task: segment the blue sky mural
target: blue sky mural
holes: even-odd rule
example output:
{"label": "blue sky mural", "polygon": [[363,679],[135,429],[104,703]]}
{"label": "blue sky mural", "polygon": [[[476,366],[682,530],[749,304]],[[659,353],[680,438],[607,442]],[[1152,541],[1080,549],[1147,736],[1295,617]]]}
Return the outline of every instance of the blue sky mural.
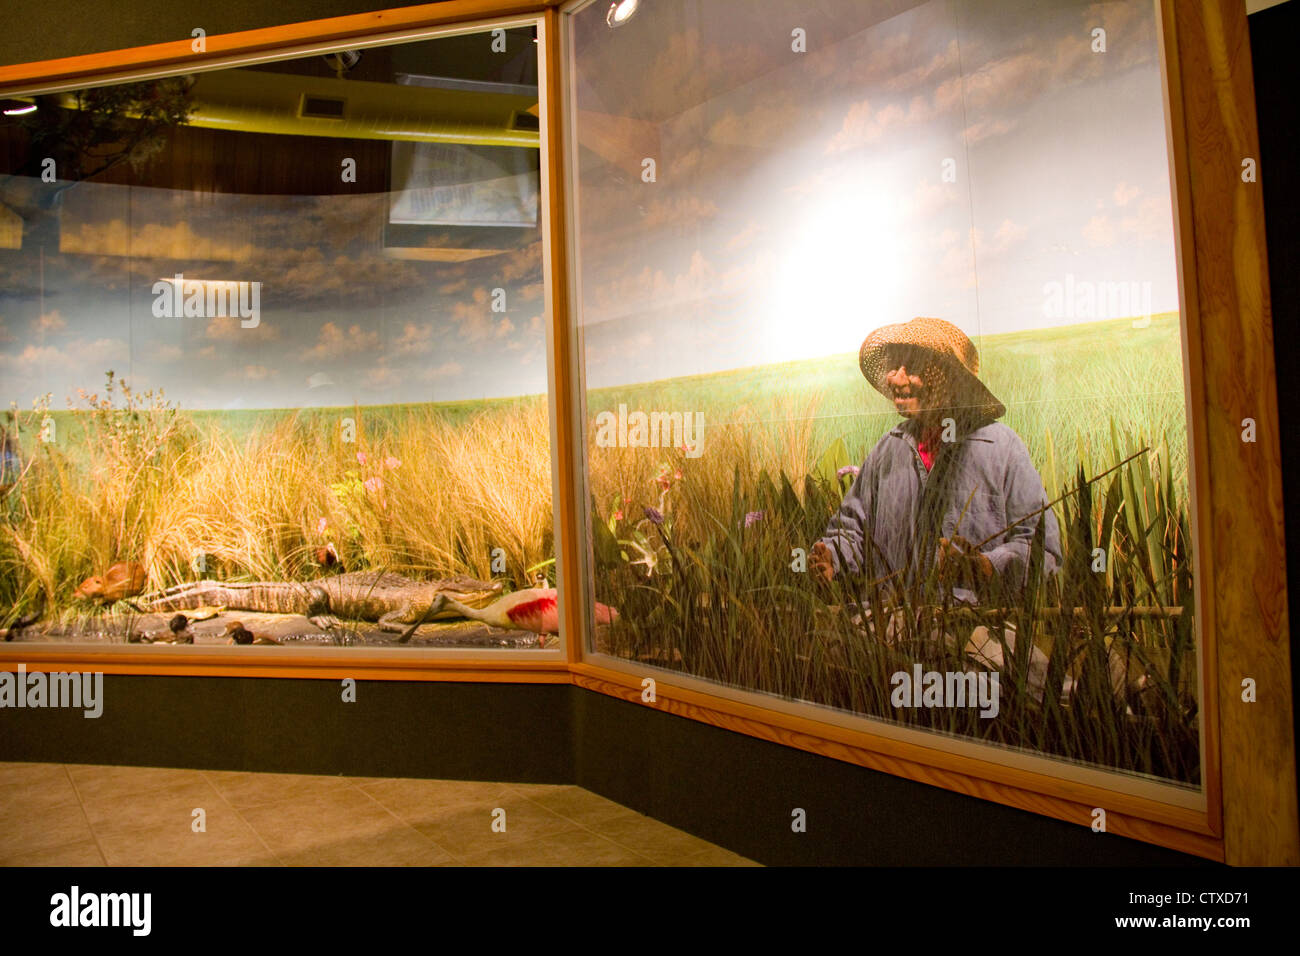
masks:
{"label": "blue sky mural", "polygon": [[[1124,283],[1152,313],[1178,309],[1163,105],[1152,4],[1141,2],[1084,3],[1038,0],[1032,3],[773,3],[758,18],[740,2],[647,4],[624,28],[610,31],[597,14],[584,10],[577,37],[578,140],[584,145],[580,196],[583,296],[588,385],[600,386],[856,351],[867,330],[922,314],[946,318],[974,337],[1108,317],[1104,309],[1052,308],[1044,288]],[[656,159],[655,183],[642,181],[639,150]],[[806,28],[807,53],[792,51],[792,30]],[[1105,30],[1106,52],[1093,52],[1095,28]]]}
{"label": "blue sky mural", "polygon": [[[610,31],[594,5],[576,18],[581,307],[588,386],[597,387],[855,351],[868,329],[923,314],[948,318],[973,337],[1097,318],[1047,306],[1049,283],[1126,283],[1142,287],[1150,312],[1178,309],[1162,99],[1153,11],[1146,2],[922,3],[774,2],[757,18],[749,2],[649,3],[625,27]],[[82,183],[64,194],[59,252],[24,249],[12,210],[0,212],[0,399],[26,407],[37,394],[53,391],[55,408],[79,388],[95,390],[110,367],[139,388],[160,387],[186,408],[241,408],[453,400],[540,393],[547,387],[540,239],[534,229],[501,254],[456,263],[397,258],[383,244],[391,196],[244,196]],[[235,318],[155,317],[153,284],[180,273],[188,279],[261,283],[259,323],[247,329]],[[791,51],[791,29],[807,24],[807,53]],[[640,178],[646,156],[656,159],[656,181]],[[1105,30],[1106,52],[1094,52],[1096,28]],[[10,179],[1,199],[23,186]]]}

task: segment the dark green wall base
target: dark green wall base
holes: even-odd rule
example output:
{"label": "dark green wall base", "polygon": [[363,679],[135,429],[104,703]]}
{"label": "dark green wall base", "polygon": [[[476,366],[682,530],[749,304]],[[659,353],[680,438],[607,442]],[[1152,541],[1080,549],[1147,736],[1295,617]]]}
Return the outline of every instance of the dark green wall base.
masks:
{"label": "dark green wall base", "polygon": [[569,690],[567,686],[415,682],[359,682],[354,704],[341,702],[341,681],[323,680],[130,676],[104,675],[104,714],[88,720],[77,710],[0,710],[0,759],[295,773],[430,777],[549,783],[573,783]]}
{"label": "dark green wall base", "polygon": [[[0,710],[0,760],[157,766],[248,771],[574,783],[762,863],[781,865],[1199,865],[1206,861],[805,753],[567,685],[530,685],[414,682],[360,682],[355,703],[342,703],[339,681],[105,675],[103,716],[90,721],[74,710]],[[792,809],[806,810],[807,832],[791,831]]]}
{"label": "dark green wall base", "polygon": [[[579,785],[768,865],[871,865],[875,866],[1040,865],[1153,866],[1207,864],[1199,858],[1091,830],[829,759],[574,688],[577,776]],[[792,809],[806,810],[806,833],[792,832]]]}

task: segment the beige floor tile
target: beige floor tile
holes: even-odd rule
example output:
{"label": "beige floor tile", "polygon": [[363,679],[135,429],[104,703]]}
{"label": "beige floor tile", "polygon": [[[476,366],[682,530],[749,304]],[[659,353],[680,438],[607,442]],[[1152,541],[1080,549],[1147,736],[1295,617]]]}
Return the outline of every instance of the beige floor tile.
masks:
{"label": "beige floor tile", "polygon": [[541,795],[553,794],[565,789],[569,785],[563,784],[510,783],[509,787],[515,792],[530,797]]}
{"label": "beige floor tile", "polygon": [[192,831],[188,816],[166,824],[96,833],[108,866],[235,866],[276,865],[278,861],[253,830],[233,809],[223,807],[208,811],[205,821],[206,831],[198,833]]}
{"label": "beige floor tile", "polygon": [[530,795],[529,799],[557,814],[564,816],[584,826],[590,827],[596,824],[615,819],[640,816],[630,809],[577,786],[566,786],[550,793]]}
{"label": "beige floor tile", "polygon": [[0,860],[0,866],[9,867],[35,866],[40,867],[101,867],[106,864],[96,841],[92,839],[31,852],[21,853]]}
{"label": "beige floor tile", "polygon": [[187,829],[192,824],[194,809],[203,809],[210,818],[216,812],[230,809],[228,805],[208,782],[201,777],[137,793],[121,793],[111,790],[106,791],[106,795],[85,797],[82,802],[87,817],[93,830],[98,834],[177,825]]}
{"label": "beige floor tile", "polygon": [[479,866],[547,867],[647,867],[655,865],[650,860],[595,834],[580,828],[574,830],[465,858],[466,865]]}
{"label": "beige floor tile", "polygon": [[308,801],[322,794],[352,786],[348,778],[321,775],[254,773],[214,771],[203,771],[204,776],[233,807],[241,809],[291,800]]}
{"label": "beige floor tile", "polygon": [[93,835],[81,806],[77,804],[66,804],[61,806],[43,808],[29,812],[13,812],[0,817],[0,858],[62,846],[91,839]]}
{"label": "beige floor tile", "polygon": [[67,775],[63,764],[57,763],[35,762],[0,762],[0,786],[5,786],[32,782],[46,776],[57,775],[60,771],[66,780]]}
{"label": "beige floor tile", "polygon": [[66,768],[83,802],[89,798],[111,798],[145,792],[179,784],[203,779],[201,771],[165,768],[150,768],[69,764]]}
{"label": "beige floor tile", "polygon": [[284,865],[295,866],[431,866],[453,861],[452,855],[412,828],[393,819],[391,828],[380,832],[326,841],[303,849],[282,854],[280,858]]}
{"label": "beige floor tile", "polygon": [[[0,763],[0,866],[182,865],[443,866],[450,865],[605,866],[753,866],[760,865],[576,786],[546,784],[230,772],[36,763]],[[195,806],[207,811],[207,833],[197,834],[190,829]],[[492,832],[492,809],[506,810],[506,833]]]}
{"label": "beige floor tile", "polygon": [[401,821],[366,794],[354,788],[345,788],[322,794],[310,800],[293,800],[241,810],[240,814],[275,853],[280,856],[353,838],[377,834],[401,826]]}
{"label": "beige floor tile", "polygon": [[652,866],[652,862],[628,849],[584,829],[577,829],[463,858],[465,864],[475,866]]}
{"label": "beige floor tile", "polygon": [[675,861],[673,865],[700,867],[757,867],[763,865],[718,846],[712,846],[711,848]]}
{"label": "beige floor tile", "polygon": [[414,823],[435,818],[444,810],[497,800],[511,793],[509,784],[469,781],[393,778],[361,785],[360,789],[409,823]]}
{"label": "beige floor tile", "polygon": [[[576,828],[576,824],[518,795],[506,794],[500,801],[449,809],[412,824],[419,831],[459,859]],[[504,832],[493,831],[494,809],[504,810]]]}
{"label": "beige floor tile", "polygon": [[639,815],[632,818],[620,817],[599,821],[590,825],[590,829],[600,835],[632,850],[662,865],[671,865],[686,857],[714,848],[711,843],[649,817]]}
{"label": "beige floor tile", "polygon": [[7,766],[7,772],[0,776],[0,816],[14,812],[30,811],[41,808],[78,803],[78,795],[62,765],[56,764],[35,764],[22,767]]}

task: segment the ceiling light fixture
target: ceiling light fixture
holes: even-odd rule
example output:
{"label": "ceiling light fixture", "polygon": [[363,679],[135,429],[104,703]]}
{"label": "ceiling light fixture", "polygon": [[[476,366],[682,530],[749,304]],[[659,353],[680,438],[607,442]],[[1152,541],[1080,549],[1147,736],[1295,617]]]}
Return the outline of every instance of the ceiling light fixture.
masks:
{"label": "ceiling light fixture", "polygon": [[38,109],[38,105],[33,103],[3,108],[3,115],[10,116],[24,115],[34,112]]}
{"label": "ceiling light fixture", "polygon": [[612,28],[625,24],[635,13],[639,6],[639,0],[614,0],[609,7],[606,18],[607,25]]}
{"label": "ceiling light fixture", "polygon": [[323,55],[322,58],[339,79],[343,79],[359,62],[363,53],[359,50],[345,50]]}

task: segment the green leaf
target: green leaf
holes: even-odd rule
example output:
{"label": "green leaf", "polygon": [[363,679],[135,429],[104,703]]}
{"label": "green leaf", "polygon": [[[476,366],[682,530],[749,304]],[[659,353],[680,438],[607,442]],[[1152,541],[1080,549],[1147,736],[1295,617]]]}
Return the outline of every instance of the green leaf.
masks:
{"label": "green leaf", "polygon": [[831,484],[835,484],[838,480],[837,473],[841,468],[852,464],[846,444],[842,438],[837,438],[822,454],[813,470],[813,475]]}

